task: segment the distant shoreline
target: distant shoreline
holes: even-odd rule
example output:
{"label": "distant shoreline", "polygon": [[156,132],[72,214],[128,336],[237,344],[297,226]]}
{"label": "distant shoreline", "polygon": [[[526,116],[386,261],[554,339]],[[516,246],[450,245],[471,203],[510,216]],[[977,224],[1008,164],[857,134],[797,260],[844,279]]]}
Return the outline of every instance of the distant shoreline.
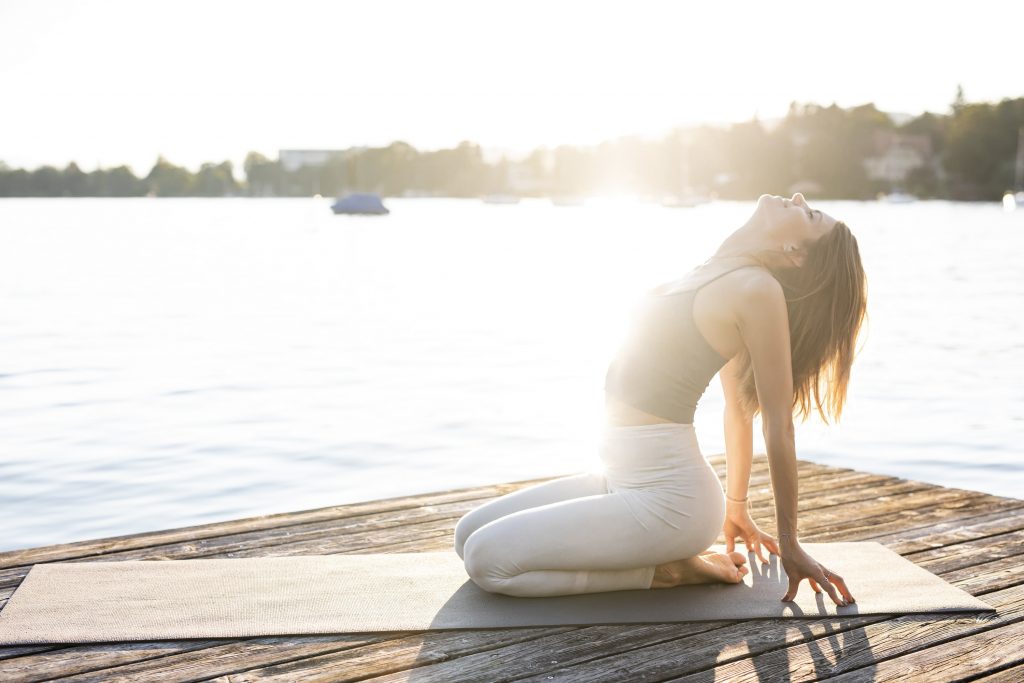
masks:
{"label": "distant shoreline", "polygon": [[353,147],[345,149],[281,149],[276,160],[252,151],[245,157],[240,180],[231,162],[204,163],[194,172],[160,157],[142,178],[126,165],[84,172],[74,161],[62,169],[47,165],[31,170],[11,168],[0,161],[0,197],[107,197],[342,196],[352,193],[374,193],[384,197],[417,196],[452,197],[573,197],[618,194],[658,197],[675,206],[689,206],[709,198],[745,201],[766,192],[787,196],[800,191],[810,200],[833,199],[868,200],[887,194],[958,201],[1001,201],[1005,193],[1024,189],[1024,98],[968,103],[959,92],[949,115],[925,113],[900,123],[871,103],[849,108],[793,103],[786,117],[770,127],[756,118],[723,129],[709,125],[675,129],[658,141],[625,137],[592,146],[539,147],[522,159],[485,160],[481,146],[465,140],[453,148],[424,151],[398,140],[384,147]]}

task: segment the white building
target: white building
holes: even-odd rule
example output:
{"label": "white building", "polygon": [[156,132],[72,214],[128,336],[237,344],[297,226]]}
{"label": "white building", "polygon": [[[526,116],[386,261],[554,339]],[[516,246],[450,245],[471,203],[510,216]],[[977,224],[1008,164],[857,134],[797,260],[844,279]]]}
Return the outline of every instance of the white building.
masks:
{"label": "white building", "polygon": [[322,167],[332,158],[365,149],[365,146],[346,150],[321,150],[303,149],[279,150],[279,163],[286,172],[293,172],[304,167]]}
{"label": "white building", "polygon": [[867,176],[872,180],[882,180],[892,183],[902,183],[911,170],[932,163],[930,139],[925,135],[916,135],[902,134],[891,131],[876,131],[873,141],[873,155],[864,159],[864,165]]}

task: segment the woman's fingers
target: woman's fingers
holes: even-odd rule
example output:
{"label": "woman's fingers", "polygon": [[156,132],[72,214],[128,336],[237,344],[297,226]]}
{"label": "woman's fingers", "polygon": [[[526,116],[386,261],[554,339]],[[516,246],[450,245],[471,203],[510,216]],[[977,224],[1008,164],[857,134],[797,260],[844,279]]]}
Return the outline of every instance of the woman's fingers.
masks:
{"label": "woman's fingers", "polygon": [[838,587],[845,600],[849,603],[855,602],[855,600],[845,583],[844,579],[840,576],[830,572],[826,573],[831,581],[835,583]]}
{"label": "woman's fingers", "polygon": [[820,587],[813,579],[809,578],[808,579],[808,580],[813,590],[817,593],[822,593],[822,589]]}
{"label": "woman's fingers", "polygon": [[733,552],[735,548],[735,540],[732,536],[727,536],[726,541],[726,552]]}
{"label": "woman's fingers", "polygon": [[755,535],[752,539],[752,541],[756,555],[761,562],[768,565],[768,560],[764,556],[762,550],[762,545],[759,538]]}
{"label": "woman's fingers", "polygon": [[789,576],[789,585],[786,594],[783,596],[782,601],[789,601],[793,600],[797,593],[800,579],[794,576]]}
{"label": "woman's fingers", "polygon": [[763,533],[762,538],[762,542],[769,550],[777,555],[781,555],[779,547],[775,539]]}
{"label": "woman's fingers", "polygon": [[829,595],[837,605],[844,606],[846,603],[845,599],[840,595],[837,589],[833,584],[829,577],[833,577],[835,576],[822,568],[822,573],[818,580],[818,581],[825,589]]}

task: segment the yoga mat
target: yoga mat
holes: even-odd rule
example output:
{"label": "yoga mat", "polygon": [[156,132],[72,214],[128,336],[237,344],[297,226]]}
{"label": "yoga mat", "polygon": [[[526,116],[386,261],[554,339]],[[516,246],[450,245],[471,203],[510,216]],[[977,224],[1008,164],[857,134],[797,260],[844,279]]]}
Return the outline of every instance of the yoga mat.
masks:
{"label": "yoga mat", "polygon": [[470,580],[455,551],[397,554],[373,554],[147,561],[71,562],[35,564],[0,614],[0,645],[149,640],[359,632],[692,621],[704,620],[973,611],[994,609],[876,542],[802,543],[814,558],[846,579],[857,603],[838,608],[826,594],[817,595],[804,580],[795,602],[781,603],[788,581],[776,554],[766,566],[748,552],[750,570],[742,584],[711,584],[536,598],[487,593]]}

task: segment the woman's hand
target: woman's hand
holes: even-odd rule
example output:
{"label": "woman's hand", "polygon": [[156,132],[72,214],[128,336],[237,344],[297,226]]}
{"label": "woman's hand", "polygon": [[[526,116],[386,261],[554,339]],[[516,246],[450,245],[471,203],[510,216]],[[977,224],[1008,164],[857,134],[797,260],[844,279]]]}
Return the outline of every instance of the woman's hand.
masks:
{"label": "woman's hand", "polygon": [[789,601],[795,599],[801,579],[807,578],[813,590],[817,593],[822,593],[822,585],[836,604],[842,606],[855,602],[842,577],[830,571],[811,557],[794,541],[792,545],[788,545],[782,555],[782,563],[789,580],[789,587],[781,601]]}
{"label": "woman's hand", "polygon": [[740,537],[746,546],[748,551],[753,550],[761,562],[767,564],[767,560],[762,553],[762,546],[775,553],[780,554],[779,547],[775,539],[770,535],[760,530],[749,515],[745,503],[737,503],[727,500],[726,511],[726,518],[723,528],[723,533],[726,539],[726,552],[732,552],[735,547],[735,537]]}

